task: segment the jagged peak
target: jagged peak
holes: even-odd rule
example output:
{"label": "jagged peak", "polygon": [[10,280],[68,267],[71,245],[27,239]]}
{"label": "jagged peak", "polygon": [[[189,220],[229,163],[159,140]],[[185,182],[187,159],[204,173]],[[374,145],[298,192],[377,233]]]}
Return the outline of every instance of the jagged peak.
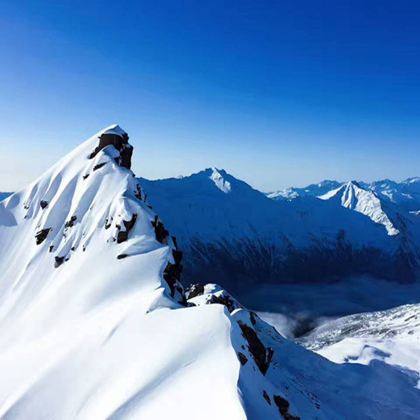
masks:
{"label": "jagged peak", "polygon": [[359,183],[355,180],[351,180],[347,182],[344,185],[348,188],[352,188],[357,187],[355,188],[363,189]]}
{"label": "jagged peak", "polygon": [[343,207],[354,210],[367,216],[376,223],[381,224],[386,228],[388,235],[393,236],[399,234],[399,230],[394,225],[384,210],[381,199],[373,191],[362,188],[357,181],[352,180],[345,183],[338,188],[318,197],[323,200],[328,200],[333,199],[338,200]]}
{"label": "jagged peak", "polygon": [[224,170],[218,170],[217,168],[213,167],[214,168],[210,168],[211,172],[211,174],[209,178],[213,181],[217,188],[219,188],[222,192],[226,193],[226,194],[231,192],[231,187],[232,189],[231,183],[225,179],[226,173]]}
{"label": "jagged peak", "polygon": [[131,159],[133,151],[133,147],[128,142],[129,137],[127,133],[117,125],[115,124],[105,129],[98,135],[99,143],[92,153],[89,156],[90,159],[94,158],[99,152],[109,146],[113,146],[119,153],[119,156],[115,156],[115,160],[119,165],[128,169],[131,169]]}
{"label": "jagged peak", "polygon": [[[167,265],[163,269],[163,279],[168,285],[172,297],[183,300],[182,290],[178,282],[180,274],[180,254],[176,249],[175,241],[145,201],[145,197],[141,187],[130,168],[132,147],[128,142],[128,134],[119,126],[115,124],[98,132],[55,164],[28,187],[10,196],[1,206],[3,223],[16,227],[27,226],[33,237],[28,241],[32,245],[25,258],[44,253],[48,257],[48,266],[61,270],[73,265],[73,260],[79,261],[96,249],[103,247],[109,252],[108,263],[110,267],[121,265],[117,260],[129,260],[133,257],[160,249],[167,260]],[[90,244],[96,241],[97,245],[92,248]],[[115,258],[113,264],[110,258]]]}

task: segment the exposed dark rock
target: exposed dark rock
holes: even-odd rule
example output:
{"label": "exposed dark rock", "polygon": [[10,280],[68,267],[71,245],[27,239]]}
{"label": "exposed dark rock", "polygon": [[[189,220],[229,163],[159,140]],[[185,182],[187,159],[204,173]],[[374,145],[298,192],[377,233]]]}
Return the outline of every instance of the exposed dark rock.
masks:
{"label": "exposed dark rock", "polygon": [[182,259],[183,255],[182,251],[176,250],[176,249],[172,251],[172,254],[174,258],[175,264],[181,264]]}
{"label": "exposed dark rock", "polygon": [[120,166],[122,166],[129,169],[131,168],[131,159],[133,151],[133,147],[132,146],[127,144],[128,145],[125,145],[120,152],[120,163],[119,161]]}
{"label": "exposed dark rock", "polygon": [[110,219],[106,219],[105,222],[105,229],[109,229],[110,228],[112,223],[110,223],[112,222],[108,220]]}
{"label": "exposed dark rock", "polygon": [[254,360],[262,374],[265,375],[270,365],[272,358],[273,354],[273,350],[270,348],[265,348],[264,344],[262,343],[254,329],[250,327],[246,324],[240,321],[237,321],[242,331],[243,336],[247,340],[248,344],[248,348]]}
{"label": "exposed dark rock", "polygon": [[47,229],[43,229],[37,232],[35,236],[36,240],[36,244],[39,245],[45,240],[48,234],[51,229],[52,228],[45,228]]}
{"label": "exposed dark rock", "polygon": [[175,236],[172,236],[172,238],[175,248],[178,248],[178,245],[177,240]]}
{"label": "exposed dark rock", "polygon": [[49,250],[50,253],[53,252],[54,248],[54,246],[52,245],[50,245]]}
{"label": "exposed dark rock", "polygon": [[90,174],[87,174],[83,175],[83,180],[87,179],[88,178]]}
{"label": "exposed dark rock", "polygon": [[44,200],[41,200],[40,202],[40,206],[43,210],[44,209],[48,206],[48,202]]}
{"label": "exposed dark rock", "polygon": [[174,296],[175,292],[175,287],[183,297],[183,301],[182,303],[186,304],[186,299],[183,290],[180,286],[176,287],[177,284],[180,280],[183,268],[182,263],[181,265],[182,259],[182,252],[175,249],[171,251],[174,259],[174,264],[168,262],[168,263],[164,271],[163,276],[165,280],[168,284],[171,290],[171,295]]}
{"label": "exposed dark rock", "polygon": [[137,184],[136,187],[136,191],[134,193],[135,197],[140,200],[142,200],[142,190],[139,184]]}
{"label": "exposed dark rock", "polygon": [[204,293],[204,285],[202,284],[192,284],[194,285],[190,285],[186,293],[189,300],[195,297],[200,296]]}
{"label": "exposed dark rock", "polygon": [[271,400],[268,394],[264,389],[263,392],[263,396],[265,400],[266,400],[269,405],[271,405]]}
{"label": "exposed dark rock", "polygon": [[238,356],[239,362],[240,360],[241,365],[245,365],[248,361],[248,359],[242,352],[238,352],[237,354]]}
{"label": "exposed dark rock", "polygon": [[120,153],[120,157],[116,159],[116,160],[119,165],[129,169],[131,168],[131,160],[133,148],[128,142],[129,136],[125,133],[120,135],[116,134],[103,133],[99,138],[99,144],[95,149],[89,156],[90,160],[91,159],[96,156],[100,151],[106,147],[111,145],[115,147]]}
{"label": "exposed dark rock", "polygon": [[167,245],[167,240],[169,233],[165,228],[162,222],[159,220],[158,216],[155,216],[155,219],[151,222],[153,227],[154,227],[155,231],[156,240],[163,244]]}
{"label": "exposed dark rock", "polygon": [[137,218],[137,214],[135,213],[134,213],[129,221],[127,221],[123,220],[123,222],[125,229],[124,231],[120,230],[118,233],[117,238],[117,243],[121,243],[127,240],[128,239],[128,235],[131,230],[134,226]]}
{"label": "exposed dark rock", "polygon": [[278,408],[281,415],[285,420],[300,420],[300,417],[291,415],[289,412],[290,403],[279,395],[273,395],[273,399],[275,403]]}
{"label": "exposed dark rock", "polygon": [[96,165],[93,167],[93,171],[95,171],[99,169],[107,164],[107,162],[102,162],[104,163],[100,163]]}
{"label": "exposed dark rock", "polygon": [[252,325],[254,325],[255,327],[256,323],[256,314],[254,312],[250,312],[250,318]]}
{"label": "exposed dark rock", "polygon": [[119,254],[117,257],[117,259],[123,259],[129,256],[127,255],[129,254]]}
{"label": "exposed dark rock", "polygon": [[217,303],[226,306],[230,313],[237,309],[238,307],[233,299],[227,294],[223,294],[221,295],[212,295],[208,303],[212,304]]}
{"label": "exposed dark rock", "polygon": [[73,215],[75,216],[71,216],[70,220],[65,223],[64,227],[67,228],[72,227],[74,226],[74,222],[77,220],[77,216]]}
{"label": "exposed dark rock", "polygon": [[55,259],[55,268],[57,268],[62,265],[65,259],[65,257],[56,256]]}
{"label": "exposed dark rock", "polygon": [[164,271],[163,276],[165,280],[168,284],[171,290],[171,294],[173,298],[175,292],[175,288],[176,284],[180,279],[182,271],[182,266],[177,264],[168,263]]}

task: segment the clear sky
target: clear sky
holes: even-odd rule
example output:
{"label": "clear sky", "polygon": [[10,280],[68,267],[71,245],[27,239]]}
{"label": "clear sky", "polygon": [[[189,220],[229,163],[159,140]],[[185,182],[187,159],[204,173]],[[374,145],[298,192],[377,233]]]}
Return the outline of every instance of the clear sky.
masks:
{"label": "clear sky", "polygon": [[134,171],[139,175],[153,178],[188,174],[210,166],[223,168],[257,188],[267,191],[290,185],[300,186],[326,178],[374,180],[387,177],[399,180],[420,173],[420,2],[376,0],[204,1],[23,1],[3,1],[0,7],[0,191],[14,190],[25,185],[83,140],[105,126],[117,122],[128,132],[135,147]]}

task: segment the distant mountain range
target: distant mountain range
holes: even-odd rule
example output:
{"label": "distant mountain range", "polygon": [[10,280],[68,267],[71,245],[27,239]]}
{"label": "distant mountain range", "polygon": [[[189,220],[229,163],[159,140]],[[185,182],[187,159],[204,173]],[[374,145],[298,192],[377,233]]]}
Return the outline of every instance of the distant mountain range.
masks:
{"label": "distant mountain range", "polygon": [[[397,182],[387,179],[376,181],[370,183],[353,181],[350,182],[364,190],[374,192],[380,198],[393,203],[405,210],[415,212],[420,210],[420,177],[412,177],[401,182]],[[310,196],[319,197],[348,183],[331,180],[324,180],[317,184],[311,184],[302,188],[291,187],[271,192],[266,195],[270,198],[280,200],[290,200],[299,197]]]}
{"label": "distant mountain range", "polygon": [[417,278],[420,258],[420,219],[416,213],[420,208],[420,178],[413,178],[401,183],[382,181],[369,184],[355,181],[344,183],[329,180],[303,188],[294,188],[267,194],[260,192],[223,170],[209,168],[187,177],[156,180],[139,179],[154,207],[177,236],[180,246],[188,256],[184,279],[201,278],[205,281],[220,282],[238,293],[249,284],[296,282],[326,282],[353,276],[365,275],[408,283]]}
{"label": "distant mountain range", "polygon": [[198,277],[207,282],[220,282],[238,293],[249,284],[299,282],[324,282],[362,275],[408,283],[418,278],[420,255],[420,178],[411,178],[399,183],[387,180],[368,183],[352,181],[342,182],[327,180],[301,188],[291,188],[265,194],[222,170],[209,168],[190,176],[157,180],[139,178],[148,198],[172,232],[176,235],[180,246],[188,257],[183,279],[187,283]]}

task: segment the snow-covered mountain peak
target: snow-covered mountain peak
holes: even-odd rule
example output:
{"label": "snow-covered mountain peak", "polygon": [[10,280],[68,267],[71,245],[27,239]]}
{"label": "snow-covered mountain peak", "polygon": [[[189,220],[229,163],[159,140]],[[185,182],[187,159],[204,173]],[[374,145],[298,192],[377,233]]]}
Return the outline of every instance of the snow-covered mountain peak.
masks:
{"label": "snow-covered mountain peak", "polygon": [[354,210],[367,216],[376,223],[382,224],[386,228],[388,235],[393,236],[399,234],[399,230],[395,227],[382,207],[382,202],[374,192],[362,188],[358,182],[354,181],[349,181],[341,186],[318,197],[323,200],[338,200],[342,206],[349,209]]}
{"label": "snow-covered mountain peak", "polygon": [[[84,285],[80,292],[102,293],[101,289],[112,286],[106,282],[114,282],[114,270],[130,270],[131,262],[146,254],[155,252],[157,258],[161,258],[166,282],[159,282],[159,268],[150,287],[165,287],[168,293],[182,300],[182,290],[178,284],[177,259],[174,243],[160,221],[143,200],[142,190],[130,168],[133,147],[128,143],[128,135],[116,124],[97,133],[67,155],[27,188],[12,195],[0,204],[0,238],[3,245],[10,250],[0,258],[0,271],[9,281],[3,281],[1,300],[7,298],[7,303],[15,312],[30,297],[35,302],[37,294],[42,300],[48,284],[59,286],[58,278],[71,277],[73,283],[80,275],[79,270],[91,272],[92,282]],[[63,307],[81,308],[80,295],[63,296]],[[101,271],[101,266],[109,266],[109,271]],[[16,258],[20,261],[19,267],[12,263]],[[10,315],[3,305],[4,315]]]}
{"label": "snow-covered mountain peak", "polygon": [[211,173],[209,177],[220,190],[226,194],[231,192],[231,183],[225,179],[223,174],[227,174],[224,170],[221,171],[214,167],[213,167],[211,168],[210,169]]}

